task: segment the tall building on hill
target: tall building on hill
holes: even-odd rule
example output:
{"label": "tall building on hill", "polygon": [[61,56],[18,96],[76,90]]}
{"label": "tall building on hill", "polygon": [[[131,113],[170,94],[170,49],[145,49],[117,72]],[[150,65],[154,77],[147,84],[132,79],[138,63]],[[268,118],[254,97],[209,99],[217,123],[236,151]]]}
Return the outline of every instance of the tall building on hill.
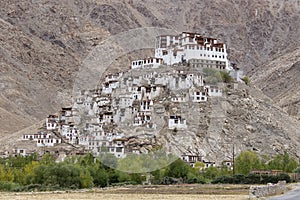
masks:
{"label": "tall building on hill", "polygon": [[214,38],[204,37],[197,33],[183,32],[178,35],[162,35],[158,36],[156,40],[155,53],[155,57],[163,59],[164,64],[170,65],[187,62],[194,67],[201,67],[216,68],[222,70],[229,69],[229,63],[227,57],[226,45]]}
{"label": "tall building on hill", "polygon": [[156,40],[155,49],[155,56],[141,60],[132,61],[132,69],[141,68],[156,68],[163,64],[172,66],[173,64],[188,63],[190,67],[201,68],[212,68],[220,70],[229,70],[229,62],[227,56],[226,45],[214,38],[204,37],[197,33],[183,32],[178,35],[163,35],[157,36]]}

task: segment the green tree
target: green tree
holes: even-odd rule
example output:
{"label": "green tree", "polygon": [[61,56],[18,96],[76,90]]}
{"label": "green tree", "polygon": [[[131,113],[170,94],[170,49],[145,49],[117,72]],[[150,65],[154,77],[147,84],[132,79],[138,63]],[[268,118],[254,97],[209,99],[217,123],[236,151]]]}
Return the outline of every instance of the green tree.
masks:
{"label": "green tree", "polygon": [[298,165],[297,161],[294,158],[290,157],[288,153],[286,151],[283,155],[281,154],[276,155],[268,164],[268,168],[270,169],[277,170],[283,170],[285,172],[290,173],[299,166]]}
{"label": "green tree", "polygon": [[153,177],[154,178],[153,183],[156,184],[161,184],[166,170],[165,168],[161,168],[163,169],[159,169],[151,172],[151,174]]}
{"label": "green tree", "polygon": [[39,184],[47,186],[57,186],[61,188],[83,188],[92,187],[93,185],[93,180],[88,170],[80,166],[75,164],[55,163],[54,164],[48,165],[38,165],[38,166],[34,168],[34,174],[32,178],[30,180],[32,184]]}
{"label": "green tree", "polygon": [[95,186],[100,187],[104,187],[108,185],[108,174],[104,168],[98,167],[91,170],[91,169],[89,170],[91,175],[93,178],[93,182]]}
{"label": "green tree", "polygon": [[12,170],[8,167],[5,168],[3,165],[0,165],[0,181],[4,181],[13,182],[14,180],[14,175]]}
{"label": "green tree", "polygon": [[80,162],[81,165],[84,166],[89,166],[94,164],[94,156],[90,153],[86,154],[85,156],[81,157]]}
{"label": "green tree", "polygon": [[100,155],[98,159],[107,167],[110,168],[117,168],[118,166],[118,161],[117,159],[113,154],[109,153],[104,153]]}
{"label": "green tree", "polygon": [[185,162],[180,159],[175,160],[173,163],[169,165],[166,171],[166,176],[177,178],[187,178],[188,174],[190,171],[191,167],[185,163]]}
{"label": "green tree", "polygon": [[218,168],[212,166],[208,167],[205,171],[204,174],[203,174],[205,178],[212,180],[220,176],[221,174],[221,172]]}
{"label": "green tree", "polygon": [[195,164],[194,169],[199,172],[200,171],[204,169],[205,165],[203,162],[201,162],[197,161]]}
{"label": "green tree", "polygon": [[297,167],[297,168],[293,170],[293,173],[300,173],[300,167]]}
{"label": "green tree", "polygon": [[46,153],[46,155],[45,153],[40,161],[40,164],[48,165],[53,164],[55,163],[55,159],[54,156],[49,153]]}
{"label": "green tree", "polygon": [[261,164],[260,160],[258,156],[255,152],[247,151],[243,151],[235,160],[235,170],[237,174],[245,174],[245,175],[249,174],[252,169],[261,169]]}
{"label": "green tree", "polygon": [[33,162],[27,164],[23,169],[23,173],[24,173],[23,179],[21,183],[25,185],[27,184],[31,184],[35,181],[33,180],[36,175],[35,173],[35,169],[39,166],[39,162],[35,161],[31,161]]}

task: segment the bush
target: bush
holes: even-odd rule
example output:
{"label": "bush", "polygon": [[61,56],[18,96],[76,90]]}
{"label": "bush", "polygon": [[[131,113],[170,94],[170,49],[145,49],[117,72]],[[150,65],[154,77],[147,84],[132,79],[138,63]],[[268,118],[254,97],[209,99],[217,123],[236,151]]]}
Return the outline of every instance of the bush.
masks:
{"label": "bush", "polygon": [[278,177],[273,175],[262,175],[261,178],[260,184],[261,182],[261,184],[274,183],[274,184],[278,182]]}
{"label": "bush", "polygon": [[234,182],[234,178],[231,176],[222,176],[220,177],[219,177],[215,179],[210,183],[214,184],[232,184]]}
{"label": "bush", "polygon": [[249,85],[250,84],[250,80],[248,76],[244,76],[241,80],[243,80],[246,85]]}
{"label": "bush", "polygon": [[59,164],[47,165],[41,165],[35,168],[33,177],[31,179],[31,184],[37,184],[49,186],[58,186],[61,188],[67,188],[74,187],[74,189],[79,188],[88,188],[93,186],[93,179],[90,174],[88,170],[80,166],[76,165],[60,163]]}
{"label": "bush", "polygon": [[223,82],[228,83],[232,82],[233,80],[233,79],[229,74],[228,72],[220,71],[221,77]]}
{"label": "bush", "polygon": [[12,191],[19,187],[20,187],[20,185],[16,183],[4,181],[2,182],[1,180],[0,185],[0,191]]}
{"label": "bush", "polygon": [[283,173],[281,174],[279,174],[278,177],[278,181],[283,181],[284,180],[288,183],[292,182],[291,181],[291,177],[287,174]]}
{"label": "bush", "polygon": [[259,184],[276,183],[279,181],[285,180],[287,183],[291,182],[291,179],[289,175],[287,174],[281,174],[276,176],[272,175],[262,175],[262,176],[254,174],[249,174],[246,176],[242,175],[226,176],[222,176],[217,178],[212,181],[213,184],[220,184],[218,183],[225,184]]}
{"label": "bush", "polygon": [[261,179],[260,175],[253,174],[249,174],[245,176],[244,184],[258,184],[262,181],[259,179]]}

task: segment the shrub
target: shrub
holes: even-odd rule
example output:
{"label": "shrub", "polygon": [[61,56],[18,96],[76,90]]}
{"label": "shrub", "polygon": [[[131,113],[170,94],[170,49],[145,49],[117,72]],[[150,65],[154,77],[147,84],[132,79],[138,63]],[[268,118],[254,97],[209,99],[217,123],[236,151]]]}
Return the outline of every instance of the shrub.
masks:
{"label": "shrub", "polygon": [[233,80],[233,78],[228,74],[230,73],[226,72],[220,71],[221,77],[223,82],[228,83],[232,82]]}
{"label": "shrub", "polygon": [[219,177],[215,179],[210,183],[214,184],[232,184],[234,182],[234,178],[231,176],[222,176],[220,177]]}
{"label": "shrub", "polygon": [[284,180],[288,183],[292,182],[291,181],[291,178],[288,174],[284,173],[280,174],[278,176],[278,181],[283,181]]}
{"label": "shrub", "polygon": [[245,182],[245,175],[241,174],[238,174],[233,176],[233,181],[232,179],[233,182],[231,183],[236,184],[241,184]]}
{"label": "shrub", "polygon": [[243,80],[246,85],[249,85],[250,84],[250,80],[248,76],[244,76],[241,80]]}
{"label": "shrub", "polygon": [[20,187],[20,185],[16,183],[4,181],[2,182],[1,180],[0,185],[0,191],[12,191],[19,187]]}
{"label": "shrub", "polygon": [[245,176],[244,184],[258,184],[262,181],[259,179],[261,179],[260,175],[253,174],[249,174]]}

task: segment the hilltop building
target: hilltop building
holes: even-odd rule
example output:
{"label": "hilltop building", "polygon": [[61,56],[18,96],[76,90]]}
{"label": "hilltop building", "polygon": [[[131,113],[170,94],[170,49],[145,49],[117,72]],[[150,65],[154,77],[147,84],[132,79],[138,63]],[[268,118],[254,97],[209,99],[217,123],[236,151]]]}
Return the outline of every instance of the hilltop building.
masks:
{"label": "hilltop building", "polygon": [[181,34],[175,35],[161,35],[156,38],[155,51],[155,56],[151,58],[147,58],[142,60],[138,60],[132,61],[131,69],[144,68],[157,68],[163,64],[171,66],[176,64],[185,63],[189,63],[191,67],[200,68],[212,68],[220,70],[229,70],[229,62],[227,56],[226,45],[215,38],[205,37],[197,33],[183,32]]}
{"label": "hilltop building", "polygon": [[205,37],[197,33],[183,32],[181,34],[175,35],[164,35],[158,36],[156,40],[155,53],[155,57],[163,59],[164,64],[168,65],[172,65],[185,62],[190,63],[195,67],[210,67],[222,70],[229,69],[229,63],[227,57],[226,45],[214,38]]}

